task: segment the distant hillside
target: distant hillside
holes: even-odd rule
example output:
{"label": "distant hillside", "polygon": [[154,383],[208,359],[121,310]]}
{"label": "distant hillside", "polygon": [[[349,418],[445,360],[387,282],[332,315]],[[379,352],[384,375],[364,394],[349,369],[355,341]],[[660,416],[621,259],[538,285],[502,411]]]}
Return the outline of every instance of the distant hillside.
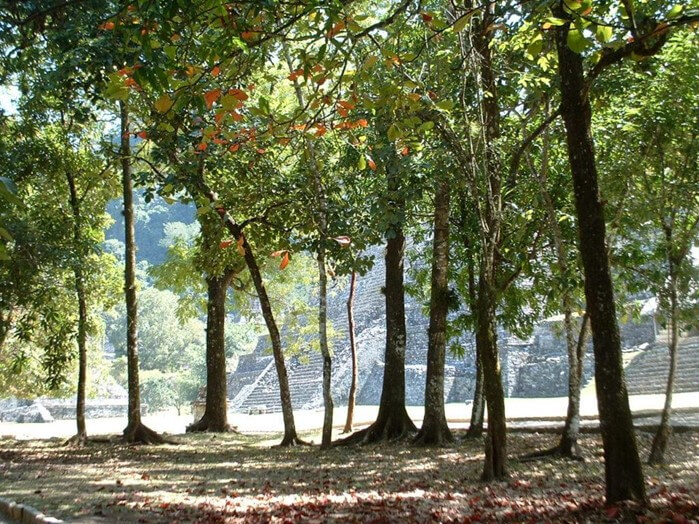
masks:
{"label": "distant hillside", "polygon": [[[164,236],[164,225],[171,222],[181,222],[189,224],[195,221],[195,210],[193,206],[177,203],[170,205],[158,197],[149,203],[145,202],[142,192],[138,192],[135,196],[136,233],[137,253],[138,261],[145,261],[152,265],[161,264],[165,259],[167,247],[160,244]],[[107,210],[115,222],[106,232],[106,248],[119,256],[123,256],[124,228],[122,209],[122,201],[114,199],[108,203]]]}

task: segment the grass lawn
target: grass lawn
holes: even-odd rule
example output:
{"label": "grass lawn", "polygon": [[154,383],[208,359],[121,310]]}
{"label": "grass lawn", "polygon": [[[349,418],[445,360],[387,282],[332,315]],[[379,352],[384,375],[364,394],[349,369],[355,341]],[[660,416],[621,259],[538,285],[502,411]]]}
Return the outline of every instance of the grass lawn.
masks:
{"label": "grass lawn", "polygon": [[[644,468],[652,508],[639,516],[634,508],[605,508],[600,437],[586,434],[581,442],[586,454],[586,463],[551,460],[536,462],[511,461],[511,479],[486,486],[478,481],[483,457],[481,442],[461,442],[448,448],[418,448],[403,444],[321,450],[316,447],[269,449],[279,436],[208,435],[177,435],[178,445],[150,446],[128,446],[114,442],[94,442],[82,449],[64,447],[58,439],[20,441],[9,438],[0,441],[0,495],[34,506],[52,516],[78,522],[349,522],[476,522],[480,521],[543,522],[594,522],[625,520],[647,522],[680,522],[699,518],[699,433],[689,432],[672,437],[668,466]],[[554,444],[556,435],[515,433],[509,436],[509,452],[514,456]],[[651,434],[639,433],[642,456],[647,456]]]}

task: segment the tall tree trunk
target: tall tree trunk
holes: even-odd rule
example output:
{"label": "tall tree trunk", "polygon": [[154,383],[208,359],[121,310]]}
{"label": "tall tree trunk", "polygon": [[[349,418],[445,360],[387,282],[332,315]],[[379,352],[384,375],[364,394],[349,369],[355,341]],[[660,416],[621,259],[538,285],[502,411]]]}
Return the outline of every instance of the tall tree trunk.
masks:
{"label": "tall tree trunk", "polygon": [[444,373],[446,353],[446,335],[448,304],[449,219],[450,189],[447,174],[442,174],[437,182],[435,198],[433,246],[430,310],[430,320],[428,334],[428,347],[425,398],[425,408],[422,426],[415,439],[416,443],[426,445],[441,445],[454,439],[447,423],[444,405]]}
{"label": "tall tree trunk", "polygon": [[[567,41],[569,23],[556,28],[557,51],[561,82],[562,112],[565,126],[569,160],[573,178],[581,255],[584,269],[586,302],[590,317],[595,358],[595,374],[600,424],[604,450],[607,504],[612,504],[625,500],[633,500],[643,503],[647,502],[641,465],[638,453],[623,371],[620,338],[606,244],[606,231],[603,208],[599,191],[591,128],[591,106],[583,91],[585,86],[582,57],[568,48]],[[568,18],[561,5],[554,10],[555,17]]]}
{"label": "tall tree trunk", "polygon": [[677,361],[677,351],[679,335],[679,307],[678,300],[677,267],[679,265],[672,255],[672,230],[669,226],[665,228],[668,257],[669,294],[670,304],[670,319],[671,329],[669,345],[669,354],[670,360],[668,376],[666,387],[666,396],[659,427],[654,437],[648,461],[649,465],[657,465],[665,462],[664,455],[671,432],[670,419],[672,412],[672,401]]}
{"label": "tall tree trunk", "polygon": [[[466,439],[481,438],[483,433],[485,405],[483,369],[481,355],[482,351],[477,329],[474,326],[474,334],[476,342],[475,355],[475,381],[472,406],[469,427],[466,434]],[[476,272],[474,258],[474,249],[470,241],[467,224],[466,195],[462,194],[460,199],[460,203],[462,238],[465,249],[467,253],[468,263],[468,296],[469,310],[474,319],[477,309],[477,289],[475,279]]]}
{"label": "tall tree trunk", "polygon": [[[402,220],[396,220],[390,227],[386,234],[387,240],[385,256],[386,340],[382,391],[377,419],[368,427],[353,434],[337,443],[343,445],[358,443],[369,443],[406,438],[418,430],[408,415],[405,405],[405,364],[406,342],[404,270],[405,239]],[[400,166],[392,144],[385,151],[383,157],[387,182],[387,193],[389,197],[389,205],[397,215],[405,209],[405,201],[401,194]]]}
{"label": "tall tree trunk", "polygon": [[[556,455],[577,459],[582,459],[578,444],[580,420],[579,412],[582,381],[583,364],[586,342],[587,326],[589,315],[585,313],[579,335],[576,341],[576,328],[573,316],[574,310],[573,290],[567,285],[562,289],[561,305],[564,317],[564,328],[568,360],[569,379],[568,384],[568,405],[564,428],[559,444],[555,447],[546,451],[533,453],[528,457],[535,458]],[[547,221],[553,242],[556,259],[556,263],[560,277],[566,278],[569,272],[568,259],[568,253],[559,222],[556,216],[556,207],[547,187],[549,147],[549,133],[545,130],[543,139],[541,168],[537,177],[546,212]]]}
{"label": "tall tree trunk", "polygon": [[[332,430],[334,403],[332,397],[331,381],[332,377],[332,357],[327,336],[327,286],[326,251],[328,212],[327,200],[313,142],[306,136],[305,145],[308,155],[313,187],[317,203],[315,214],[317,230],[319,235],[317,257],[319,276],[319,307],[318,311],[319,327],[319,339],[320,347],[323,358],[323,381],[324,421],[322,431],[321,448],[329,448],[332,440]],[[298,103],[301,108],[306,106],[302,89],[295,78],[293,82]],[[290,54],[287,46],[283,44],[283,48],[290,73],[294,70]]]}
{"label": "tall tree trunk", "polygon": [[485,399],[484,390],[484,377],[482,359],[482,350],[480,346],[478,333],[476,336],[476,353],[475,357],[476,361],[476,379],[474,387],[473,401],[472,406],[469,427],[466,434],[467,439],[478,438],[482,437],[484,425]]}
{"label": "tall tree trunk", "polygon": [[502,215],[502,169],[499,156],[498,143],[500,136],[500,114],[497,84],[493,63],[491,45],[493,34],[491,27],[495,19],[495,2],[490,2],[483,13],[483,17],[474,36],[474,47],[480,58],[480,80],[482,92],[481,107],[485,138],[485,162],[486,188],[485,209],[481,221],[484,227],[482,231],[478,302],[478,334],[481,344],[481,355],[484,373],[484,386],[488,412],[488,428],[485,445],[485,462],[482,476],[483,480],[501,479],[507,476],[506,433],[505,407],[497,341],[496,323],[497,293],[497,254],[501,239]]}
{"label": "tall tree trunk", "polygon": [[[218,206],[217,210],[223,223],[227,229],[240,245],[244,252],[244,259],[257,293],[264,320],[268,330],[279,384],[281,404],[284,424],[284,435],[279,447],[308,444],[299,438],[296,431],[288,378],[279,330],[275,320],[271,305],[255,255],[240,226],[225,209]],[[218,201],[217,195],[207,186],[204,180],[200,179],[197,185],[207,197],[212,204],[216,205]]]}
{"label": "tall tree trunk", "polygon": [[567,340],[569,365],[568,402],[567,412],[563,430],[558,446],[558,453],[565,457],[578,459],[582,458],[578,443],[580,428],[580,404],[585,350],[587,342],[589,316],[587,312],[584,313],[577,340],[571,349],[569,335],[574,329],[571,310],[567,310],[564,314],[566,324],[565,328]]}
{"label": "tall tree trunk", "polygon": [[485,458],[482,479],[486,481],[505,478],[508,474],[507,469],[506,430],[505,405],[498,351],[497,340],[495,306],[495,291],[487,264],[483,264],[479,278],[478,310],[477,314],[478,334],[481,344],[481,357],[483,361],[485,394],[488,412],[488,426],[485,441]]}
{"label": "tall tree trunk", "polygon": [[207,373],[206,400],[205,411],[201,419],[187,428],[187,432],[207,431],[212,432],[227,432],[231,430],[227,418],[227,384],[225,342],[226,297],[228,288],[235,272],[230,270],[219,276],[210,276],[206,278],[208,292],[207,311],[206,361]]}
{"label": "tall tree trunk", "polygon": [[12,327],[13,317],[13,312],[11,306],[8,310],[7,314],[0,313],[0,353],[1,355],[4,344],[7,339]]}
{"label": "tall tree trunk", "polygon": [[358,385],[358,362],[355,338],[355,328],[353,308],[356,285],[356,271],[352,270],[350,280],[349,295],[347,301],[348,327],[351,356],[351,382],[348,401],[346,422],[342,433],[350,433],[353,429],[353,423],[354,411],[356,400],[356,396]]}
{"label": "tall tree trunk", "polygon": [[78,354],[78,376],[76,410],[77,434],[68,441],[80,445],[86,443],[87,439],[85,416],[87,368],[87,304],[85,283],[82,265],[83,257],[77,254],[82,254],[81,222],[80,203],[77,192],[74,173],[67,171],[66,176],[68,182],[73,223],[73,240],[76,254],[73,266],[75,289],[78,302],[78,330],[77,334]]}
{"label": "tall tree trunk", "polygon": [[138,349],[136,278],[135,272],[136,260],[135,225],[133,198],[133,185],[131,167],[130,128],[128,107],[125,101],[120,101],[121,130],[121,148],[120,152],[122,169],[123,207],[125,230],[125,295],[127,315],[127,364],[128,386],[128,423],[123,433],[125,440],[130,443],[138,442],[145,443],[162,443],[164,439],[141,422],[141,413]]}

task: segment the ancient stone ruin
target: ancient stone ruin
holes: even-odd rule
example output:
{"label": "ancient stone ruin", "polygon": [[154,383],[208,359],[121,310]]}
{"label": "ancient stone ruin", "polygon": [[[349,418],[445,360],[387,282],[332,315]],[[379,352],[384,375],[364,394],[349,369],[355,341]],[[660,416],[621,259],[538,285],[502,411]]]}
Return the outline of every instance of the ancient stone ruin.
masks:
{"label": "ancient stone ruin", "polygon": [[[540,323],[528,339],[522,340],[500,329],[498,334],[504,387],[507,397],[558,397],[567,395],[568,366],[565,342],[560,320],[552,319]],[[366,275],[358,278],[355,303],[356,340],[359,358],[359,377],[358,404],[375,405],[379,403],[383,376],[385,335],[384,298],[382,287],[384,283],[384,266],[381,250],[375,250],[375,267]],[[275,412],[281,410],[276,373],[267,337],[261,337],[254,352],[240,358],[236,369],[228,375],[229,407],[232,411],[246,413]],[[421,304],[411,297],[406,297],[406,321],[408,333],[406,359],[406,400],[409,405],[423,405],[426,373],[428,319]],[[322,406],[322,360],[318,353],[310,352],[287,359],[292,400],[295,409],[314,409]],[[338,336],[334,343],[333,394],[337,405],[346,404],[351,376],[351,365],[345,304],[348,294],[346,289],[330,297],[329,318]],[[466,335],[457,342],[465,349],[463,359],[448,353],[445,374],[445,401],[462,402],[472,399],[475,377],[475,341],[473,335]],[[652,314],[621,325],[622,344],[627,352],[639,348],[663,350],[662,342],[655,345],[657,329]],[[699,391],[699,378],[695,373],[694,378],[678,379],[678,392],[683,386]],[[584,369],[586,384],[593,374],[591,343],[589,344]],[[659,393],[665,391],[659,384],[654,392]],[[699,371],[696,361],[692,368]]]}

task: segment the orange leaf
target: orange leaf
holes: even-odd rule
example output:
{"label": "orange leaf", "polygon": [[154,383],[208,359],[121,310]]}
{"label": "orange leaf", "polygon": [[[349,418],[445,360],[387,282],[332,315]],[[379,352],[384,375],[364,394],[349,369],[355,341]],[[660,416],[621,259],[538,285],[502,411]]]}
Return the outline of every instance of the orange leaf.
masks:
{"label": "orange leaf", "polygon": [[270,254],[270,257],[278,257],[289,251],[287,250],[279,250]]}
{"label": "orange leaf", "polygon": [[221,93],[221,89],[214,89],[204,93],[204,98],[208,109],[211,109],[215,101],[220,97]]}
{"label": "orange leaf", "polygon": [[226,113],[221,111],[222,112],[217,112],[214,117],[215,122],[218,124],[222,121],[225,116]]}
{"label": "orange leaf", "polygon": [[248,99],[248,96],[242,89],[229,89],[228,94],[240,101],[244,101]]}
{"label": "orange leaf", "polygon": [[177,34],[173,34],[170,38],[172,42],[175,42],[180,40],[181,39],[181,35]]}
{"label": "orange leaf", "polygon": [[197,150],[199,151],[203,151],[207,149],[208,146],[207,143],[203,142],[197,146]]}
{"label": "orange leaf", "polygon": [[141,131],[137,133],[136,132],[136,136],[142,139],[147,139],[147,132],[145,131]]}
{"label": "orange leaf", "polygon": [[237,143],[232,145],[231,145],[229,149],[230,152],[235,152],[239,150],[240,146],[241,145]]}
{"label": "orange leaf", "polygon": [[542,26],[543,29],[546,30],[550,29],[552,26],[553,25],[549,22],[545,22]]}
{"label": "orange leaf", "polygon": [[291,139],[287,137],[281,137],[277,139],[278,143],[282,145],[287,145],[290,143]]}
{"label": "orange leaf", "polygon": [[241,235],[237,240],[237,252],[242,256],[246,255],[245,254],[245,249],[243,246],[245,239],[243,235],[241,233]]}
{"label": "orange leaf", "polygon": [[371,157],[367,156],[367,162],[369,167],[372,171],[376,171],[377,167],[375,162],[374,161]]}
{"label": "orange leaf", "polygon": [[346,108],[342,107],[338,107],[337,112],[338,110],[339,115],[344,118],[348,116],[349,112]]}
{"label": "orange leaf", "polygon": [[261,148],[259,148],[255,151],[259,154],[261,154],[261,155],[266,153],[266,150]]}
{"label": "orange leaf", "polygon": [[243,115],[234,110],[230,113],[234,121],[238,122],[242,120],[243,120]]}
{"label": "orange leaf", "polygon": [[214,144],[221,145],[226,144],[228,141],[224,139],[216,138],[214,138],[213,141]]}
{"label": "orange leaf", "polygon": [[249,41],[254,40],[257,35],[257,32],[251,31],[245,31],[241,33],[241,38],[244,40]]}
{"label": "orange leaf", "polygon": [[344,248],[348,247],[351,243],[351,239],[349,236],[343,235],[341,236],[335,237],[334,239],[340,246]]}
{"label": "orange leaf", "polygon": [[348,110],[351,110],[355,108],[355,104],[351,102],[343,100],[338,101],[338,105]]}
{"label": "orange leaf", "polygon": [[222,249],[227,248],[234,242],[231,240],[225,240],[220,243],[220,248]]}
{"label": "orange leaf", "polygon": [[410,152],[410,151],[409,147],[406,146],[402,148],[401,153],[402,156],[408,156]]}
{"label": "orange leaf", "polygon": [[316,124],[317,131],[316,129],[315,136],[318,137],[322,137],[325,133],[326,135],[327,130],[326,126],[322,124]]}
{"label": "orange leaf", "polygon": [[368,125],[368,120],[363,118],[356,121],[357,125],[361,127],[367,127]]}
{"label": "orange leaf", "polygon": [[111,21],[108,21],[101,24],[98,27],[98,29],[105,30],[114,30],[115,28],[115,23]]}
{"label": "orange leaf", "polygon": [[211,71],[211,75],[215,77],[219,76],[220,72],[220,68],[219,66],[215,66]]}
{"label": "orange leaf", "polygon": [[288,251],[284,254],[280,264],[280,269],[283,270],[286,268],[289,263],[290,259],[290,255]]}
{"label": "orange leaf", "polygon": [[432,21],[433,19],[432,15],[431,15],[428,13],[421,13],[422,20],[426,23],[428,23]]}

